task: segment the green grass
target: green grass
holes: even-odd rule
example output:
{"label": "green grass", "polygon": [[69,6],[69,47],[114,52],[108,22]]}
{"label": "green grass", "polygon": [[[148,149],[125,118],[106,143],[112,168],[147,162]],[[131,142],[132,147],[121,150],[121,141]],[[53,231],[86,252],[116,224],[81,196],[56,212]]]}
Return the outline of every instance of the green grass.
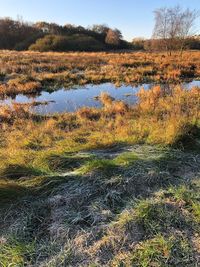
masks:
{"label": "green grass", "polygon": [[154,199],[153,200],[149,200],[141,201],[139,203],[135,208],[134,210],[135,214],[135,219],[140,226],[141,224],[145,232],[146,236],[151,236],[160,232],[170,232],[172,228],[175,228],[180,230],[189,229],[192,225],[192,223],[189,216],[184,216],[181,211],[177,206],[172,203],[161,202]]}
{"label": "green grass", "polygon": [[138,155],[137,155],[133,152],[126,152],[124,153],[123,153],[118,156],[113,160],[115,164],[119,165],[126,166],[134,164],[135,161],[139,159]]}
{"label": "green grass", "polygon": [[168,237],[165,237],[161,235],[157,235],[152,239],[142,242],[138,245],[130,258],[131,266],[140,267],[165,267],[192,266],[194,260],[192,248],[189,242],[185,237],[177,235],[172,235]]}
{"label": "green grass", "polygon": [[138,157],[135,153],[129,152],[124,152],[126,153],[122,153],[118,156],[113,159],[102,159],[100,158],[92,159],[85,164],[79,169],[80,173],[85,174],[92,171],[97,171],[97,170],[101,171],[106,174],[110,174],[111,173],[121,166],[125,166],[132,165],[137,159],[138,161]]}
{"label": "green grass", "polygon": [[35,250],[35,246],[34,242],[30,243],[27,243],[23,241],[20,241],[12,237],[7,240],[3,241],[0,244],[0,266],[3,267],[13,266],[14,267],[22,267],[27,266],[32,263],[31,262],[36,252]]}
{"label": "green grass", "polygon": [[169,191],[168,196],[173,200],[177,201],[177,202],[182,204],[186,210],[188,210],[196,223],[196,224],[200,224],[200,184],[199,180],[196,180],[188,186],[182,185],[184,186],[170,188]]}
{"label": "green grass", "polygon": [[96,159],[89,161],[83,166],[78,170],[81,174],[85,174],[93,171],[97,171],[98,170],[108,174],[112,172],[115,167],[116,169],[116,165],[112,160],[102,159]]}
{"label": "green grass", "polygon": [[[114,267],[119,266],[131,267],[134,266],[143,267],[156,266],[161,267],[170,266],[174,267],[179,266],[196,266],[197,261],[196,254],[198,250],[198,244],[196,248],[192,242],[200,234],[199,221],[199,179],[181,186],[170,186],[169,188],[156,191],[153,197],[139,200],[132,199],[127,202],[127,207],[120,212],[115,221],[111,222],[105,234],[97,243],[94,247],[98,247],[97,252],[101,255],[103,263],[106,251],[110,251],[110,266]],[[132,247],[130,242],[135,245]],[[187,204],[186,200],[190,201]]]}

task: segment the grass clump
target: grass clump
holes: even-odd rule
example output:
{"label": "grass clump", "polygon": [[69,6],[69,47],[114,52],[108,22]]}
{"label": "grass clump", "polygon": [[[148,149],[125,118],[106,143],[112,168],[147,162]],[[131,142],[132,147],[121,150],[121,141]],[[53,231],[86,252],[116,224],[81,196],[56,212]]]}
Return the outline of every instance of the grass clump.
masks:
{"label": "grass clump", "polygon": [[192,252],[192,248],[188,240],[184,236],[178,235],[173,236],[165,237],[161,235],[157,235],[152,239],[142,242],[137,246],[130,258],[130,264],[124,266],[151,267],[165,267],[192,266],[194,260]]}
{"label": "grass clump", "polygon": [[134,153],[132,152],[125,152],[127,153],[123,153],[118,156],[113,160],[116,164],[124,166],[131,165],[140,158]]}
{"label": "grass clump", "polygon": [[106,174],[108,174],[112,172],[115,167],[116,169],[116,165],[112,160],[102,159],[95,159],[88,162],[82,167],[79,170],[80,173],[85,174],[94,171],[101,171]]}
{"label": "grass clump", "polygon": [[200,223],[200,192],[199,194],[200,184],[198,180],[194,182],[189,186],[182,185],[184,186],[170,188],[167,195],[173,202],[174,200],[177,202],[184,208],[188,211],[190,212],[190,217],[191,215],[194,221],[195,221],[197,225]]}
{"label": "grass clump", "polygon": [[0,266],[5,267],[11,266],[22,267],[30,265],[35,253],[35,246],[34,242],[30,243],[27,243],[23,241],[21,241],[13,237],[8,239],[4,238],[5,239],[0,239]]}
{"label": "grass clump", "polygon": [[147,236],[159,233],[165,231],[165,232],[169,231],[173,228],[180,230],[190,226],[190,219],[184,216],[183,215],[180,210],[177,206],[172,204],[173,203],[159,202],[155,202],[155,200],[151,201],[147,200],[145,201],[140,201],[138,205],[135,208],[135,219],[139,225],[140,224],[141,224]]}
{"label": "grass clump", "polygon": [[79,169],[80,172],[84,174],[92,171],[101,171],[106,174],[110,174],[115,170],[121,166],[127,166],[133,164],[138,158],[136,154],[131,152],[125,152],[127,153],[123,153],[113,159],[104,159],[98,158],[92,159],[89,161]]}

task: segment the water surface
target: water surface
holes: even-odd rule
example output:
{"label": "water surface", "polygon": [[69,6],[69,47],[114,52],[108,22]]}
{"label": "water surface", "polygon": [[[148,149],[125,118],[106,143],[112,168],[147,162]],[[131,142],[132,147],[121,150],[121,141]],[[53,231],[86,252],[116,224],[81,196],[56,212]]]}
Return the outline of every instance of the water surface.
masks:
{"label": "water surface", "polygon": [[[85,106],[98,108],[101,107],[101,103],[94,97],[100,96],[101,92],[106,92],[117,100],[123,100],[128,104],[132,104],[136,103],[137,99],[136,94],[142,86],[146,90],[150,90],[154,84],[144,84],[136,86],[130,86],[123,85],[117,88],[114,84],[108,83],[104,83],[106,84],[80,86],[76,88],[68,89],[64,89],[62,88],[56,91],[50,93],[45,91],[41,92],[40,95],[27,96],[27,95],[20,94],[13,98],[9,97],[5,99],[0,101],[0,103],[11,104],[13,101],[19,103],[44,102],[44,101],[49,103],[46,105],[40,105],[33,108],[34,111],[41,114],[56,113],[66,112],[71,112],[75,111],[81,107]],[[200,81],[194,81],[187,83],[181,83],[185,89],[189,89],[195,86],[200,86]],[[165,87],[168,85],[163,85],[161,86]]]}

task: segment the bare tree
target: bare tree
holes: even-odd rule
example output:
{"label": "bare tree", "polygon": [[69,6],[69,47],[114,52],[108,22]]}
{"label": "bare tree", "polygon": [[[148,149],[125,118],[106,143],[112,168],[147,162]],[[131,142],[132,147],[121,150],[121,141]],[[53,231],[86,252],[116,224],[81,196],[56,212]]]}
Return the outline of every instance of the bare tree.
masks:
{"label": "bare tree", "polygon": [[176,6],[172,8],[161,8],[154,11],[155,17],[155,26],[154,28],[153,39],[159,40],[159,45],[161,50],[166,50],[170,55],[173,50],[178,50],[182,53],[184,48],[186,39],[194,34],[194,27],[195,21],[198,16],[198,12],[196,10],[192,10],[188,9],[184,10],[179,6]]}

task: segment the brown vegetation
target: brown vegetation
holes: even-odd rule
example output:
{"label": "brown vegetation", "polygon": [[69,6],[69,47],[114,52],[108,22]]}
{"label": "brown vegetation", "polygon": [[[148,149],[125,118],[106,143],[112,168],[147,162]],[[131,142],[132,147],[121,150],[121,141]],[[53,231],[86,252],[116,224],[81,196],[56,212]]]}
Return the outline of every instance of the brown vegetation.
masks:
{"label": "brown vegetation", "polygon": [[68,87],[74,85],[82,85],[92,83],[112,82],[118,85],[123,83],[128,84],[144,83],[151,82],[160,83],[164,82],[173,83],[177,83],[189,79],[200,79],[200,71],[199,52],[185,52],[182,58],[179,57],[178,52],[169,57],[164,53],[150,53],[140,52],[119,54],[113,53],[48,53],[26,52],[14,52],[2,51],[0,54],[0,70],[1,74],[0,79],[0,95],[14,95],[18,93],[35,93],[39,92],[43,89],[50,89],[54,90],[61,86]]}

